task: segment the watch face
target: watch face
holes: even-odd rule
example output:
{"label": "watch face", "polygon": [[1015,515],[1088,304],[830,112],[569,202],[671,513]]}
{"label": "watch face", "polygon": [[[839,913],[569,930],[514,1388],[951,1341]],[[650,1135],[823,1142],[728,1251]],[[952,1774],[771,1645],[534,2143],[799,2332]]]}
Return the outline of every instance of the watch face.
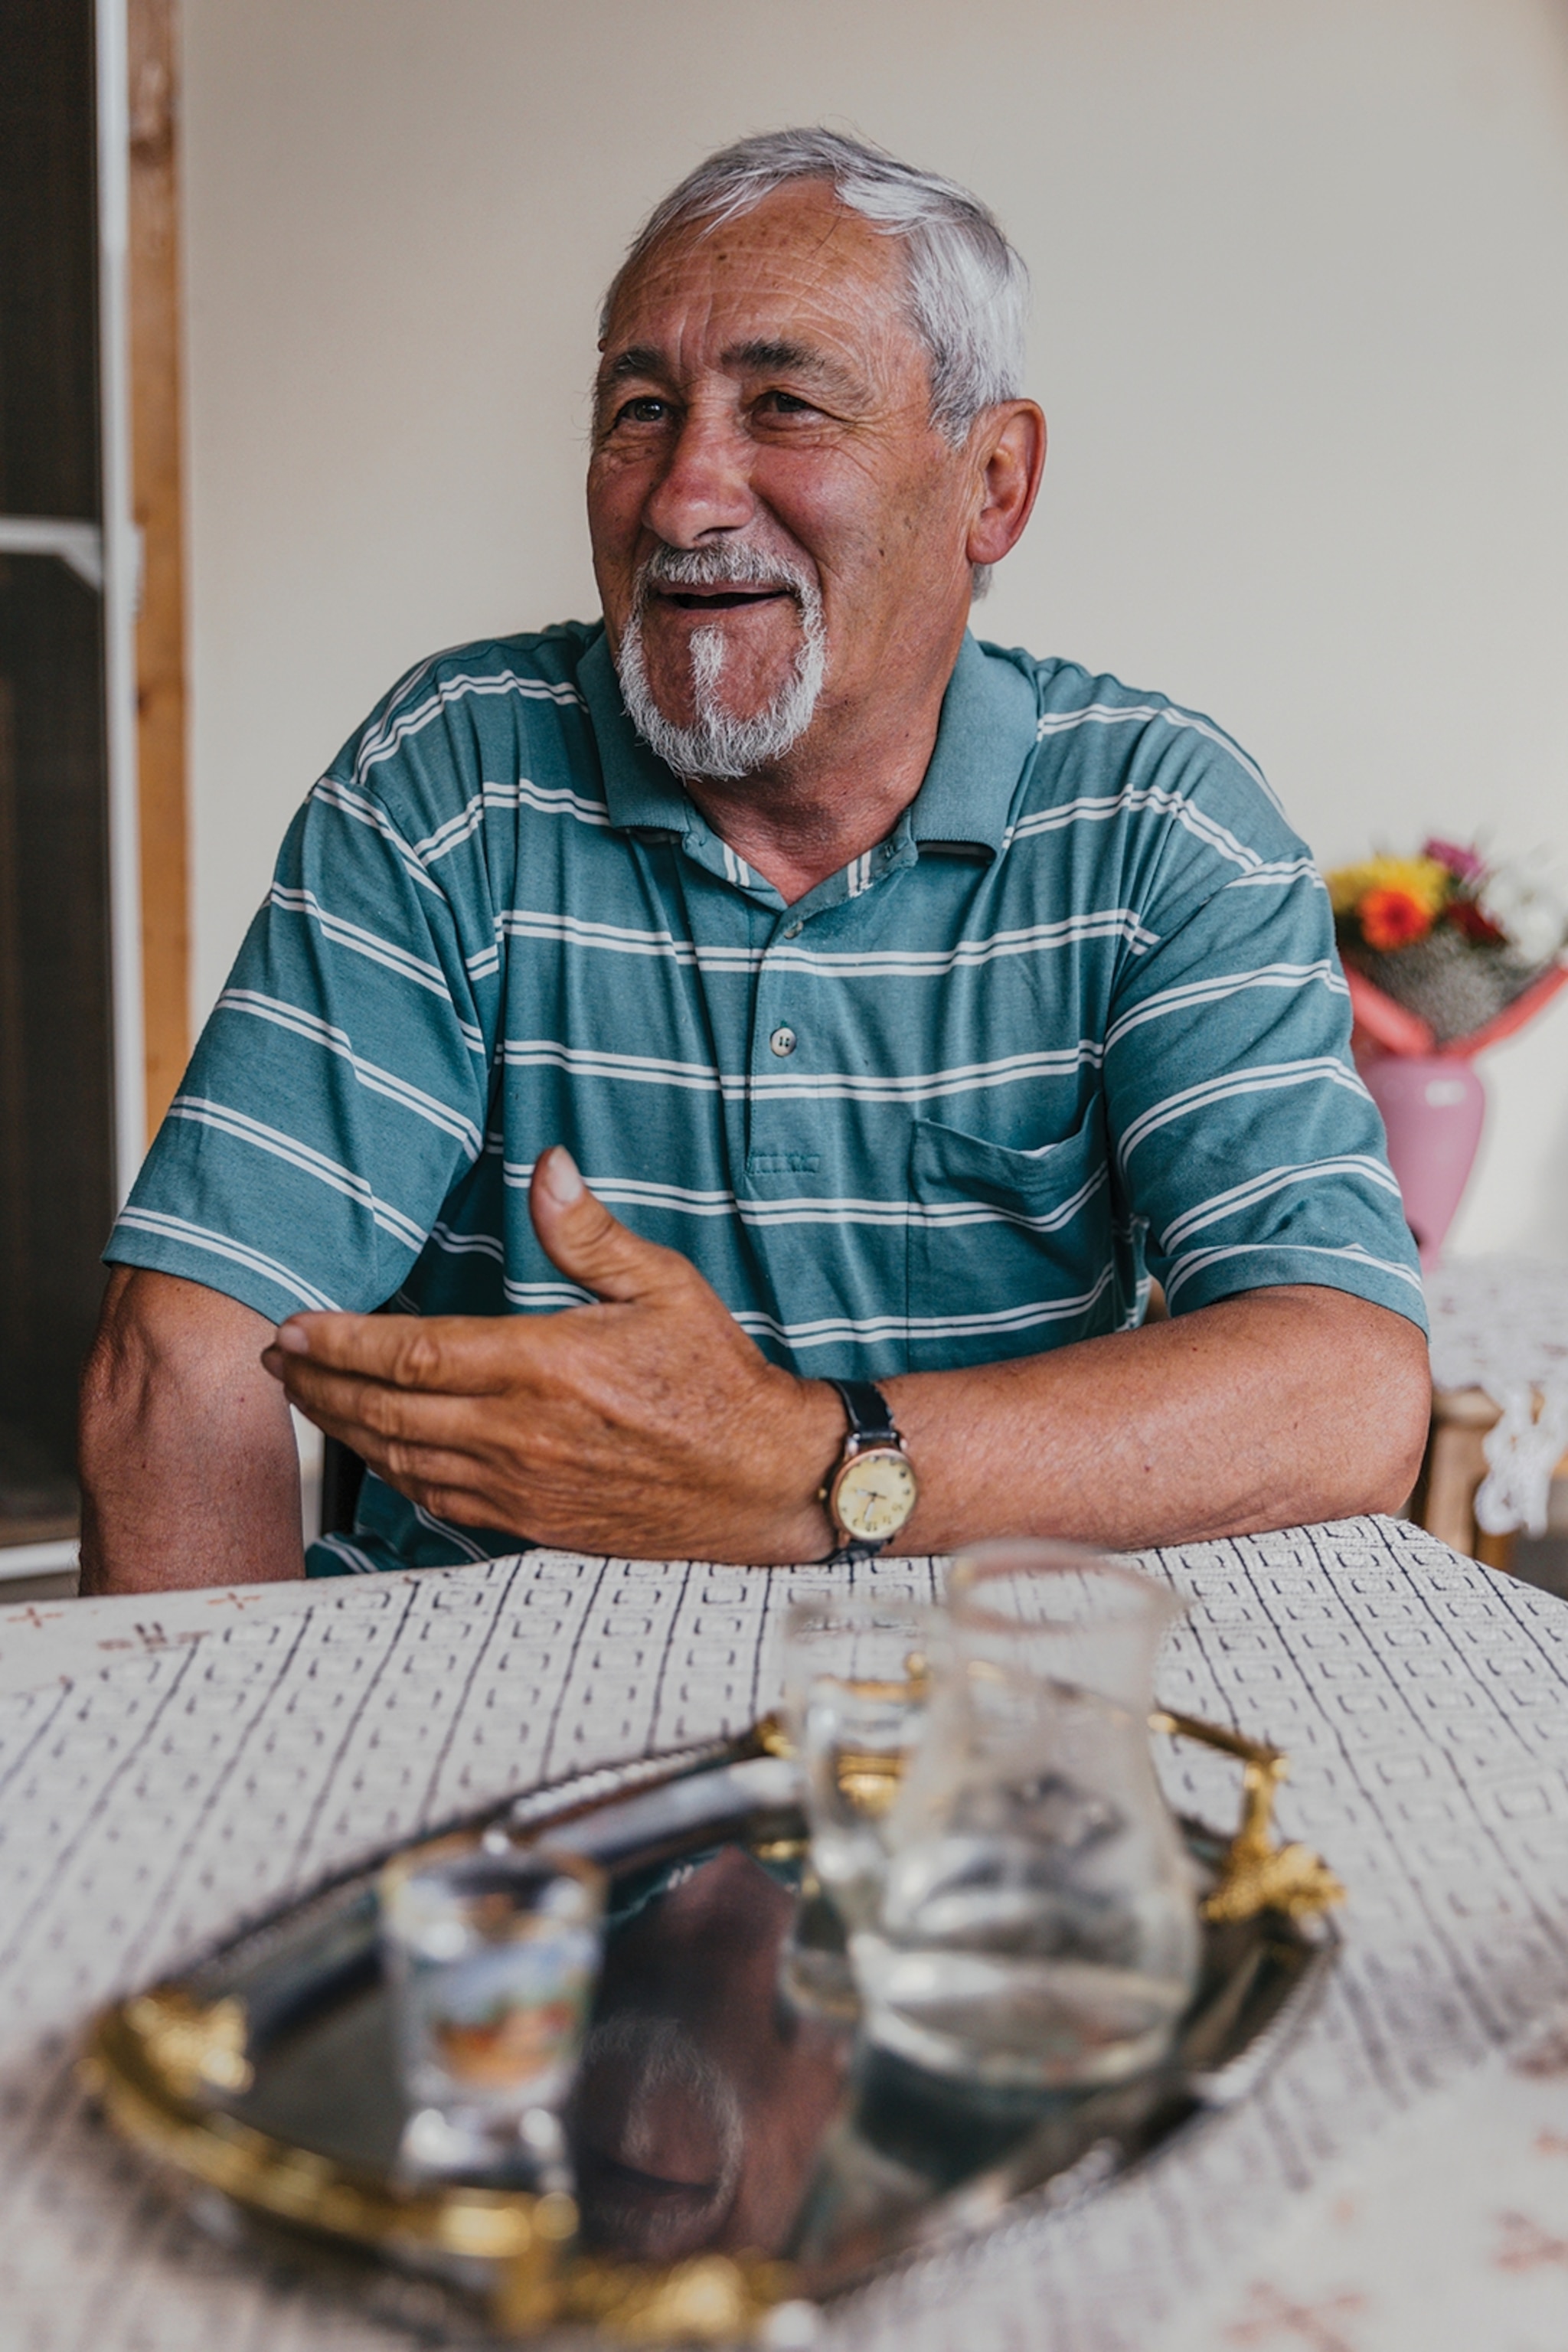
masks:
{"label": "watch face", "polygon": [[879,1541],[895,1535],[911,1517],[918,1494],[913,1466],[900,1450],[878,1446],[853,1456],[838,1475],[832,1494],[833,1512],[841,1528],[852,1538]]}

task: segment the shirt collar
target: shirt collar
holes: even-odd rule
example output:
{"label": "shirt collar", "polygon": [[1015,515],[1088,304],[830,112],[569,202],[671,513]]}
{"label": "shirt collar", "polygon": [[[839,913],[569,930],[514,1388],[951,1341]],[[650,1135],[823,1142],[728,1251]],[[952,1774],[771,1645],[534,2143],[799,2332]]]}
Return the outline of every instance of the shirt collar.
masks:
{"label": "shirt collar", "polygon": [[626,712],[605,635],[602,626],[579,663],[577,679],[586,705],[600,758],[610,824],[617,829],[658,831],[681,835],[690,824],[691,807],[680,782],[639,738]]}
{"label": "shirt collar", "polygon": [[[924,848],[994,856],[1000,850],[1018,777],[1036,743],[1037,705],[1033,680],[1016,662],[966,633],[945,694],[931,762],[904,820],[914,841]],[[691,806],[677,776],[639,739],[626,710],[605,635],[601,628],[580,662],[578,676],[600,755],[609,820],[616,828],[684,835],[691,823]]]}

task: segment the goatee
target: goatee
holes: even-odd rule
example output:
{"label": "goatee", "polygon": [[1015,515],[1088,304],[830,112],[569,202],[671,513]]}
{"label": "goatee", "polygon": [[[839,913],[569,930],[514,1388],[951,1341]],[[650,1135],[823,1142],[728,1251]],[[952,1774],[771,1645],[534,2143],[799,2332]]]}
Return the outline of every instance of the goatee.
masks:
{"label": "goatee", "polygon": [[[741,543],[700,550],[659,549],[640,567],[635,583],[632,607],[616,657],[616,669],[626,709],[638,732],[655,753],[683,779],[742,779],[782,759],[801,740],[810,724],[821,693],[826,667],[826,635],[820,591],[815,579],[798,566]],[[654,699],[647,671],[642,622],[652,595],[658,588],[711,588],[719,585],[787,587],[798,608],[802,638],[789,676],[766,709],[742,719],[724,709],[718,692],[729,648],[722,623],[715,622],[694,630],[689,637],[693,716],[689,725],[678,726],[666,718]]]}

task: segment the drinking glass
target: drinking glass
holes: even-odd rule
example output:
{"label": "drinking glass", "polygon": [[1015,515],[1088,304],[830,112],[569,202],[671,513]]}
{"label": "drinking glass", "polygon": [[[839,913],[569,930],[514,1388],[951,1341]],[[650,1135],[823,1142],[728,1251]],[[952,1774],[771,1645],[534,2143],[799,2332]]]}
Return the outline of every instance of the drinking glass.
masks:
{"label": "drinking glass", "polygon": [[598,1969],[605,1887],[602,1872],[577,1855],[515,1846],[498,1832],[481,1841],[450,1838],[396,1859],[380,1876],[382,1943],[390,1980],[401,2069],[410,2111],[401,2144],[404,2168],[415,2174],[480,2172],[543,2189],[569,2187],[559,2110],[570,2085]]}
{"label": "drinking glass", "polygon": [[858,1922],[850,1945],[872,2042],[921,2068],[993,2084],[1069,2091],[1121,2081],[1159,2062],[1195,1988],[1200,1949],[1194,1875],[1153,1769],[1148,1723],[1155,1649],[1181,1606],[1152,1581],[1074,1546],[1020,1541],[983,1547],[956,1561],[950,1579],[949,1655],[933,1691],[929,1725],[884,1826],[888,1859],[876,1916]]}
{"label": "drinking glass", "polygon": [[936,1618],[929,1605],[900,1594],[837,1592],[795,1604],[787,1616],[784,1637],[785,1716],[802,1769],[811,1839],[809,1872],[797,1926],[784,1957],[784,1979],[792,1992],[830,2011],[854,2006],[855,1993],[844,1937],[876,1916],[887,1863],[885,1829],[909,1757],[924,1731]]}

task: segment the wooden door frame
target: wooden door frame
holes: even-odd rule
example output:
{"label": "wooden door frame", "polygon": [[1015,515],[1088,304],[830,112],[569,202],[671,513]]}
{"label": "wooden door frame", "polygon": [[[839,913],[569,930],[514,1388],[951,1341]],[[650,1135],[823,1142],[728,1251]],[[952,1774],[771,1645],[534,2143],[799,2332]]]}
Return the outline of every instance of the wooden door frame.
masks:
{"label": "wooden door frame", "polygon": [[178,164],[179,58],[177,0],[126,0],[129,189],[127,254],[132,500],[141,550],[135,652],[142,1038],[147,1137],[156,1130],[183,1074],[190,1045],[190,932],[185,654],[181,297]]}

